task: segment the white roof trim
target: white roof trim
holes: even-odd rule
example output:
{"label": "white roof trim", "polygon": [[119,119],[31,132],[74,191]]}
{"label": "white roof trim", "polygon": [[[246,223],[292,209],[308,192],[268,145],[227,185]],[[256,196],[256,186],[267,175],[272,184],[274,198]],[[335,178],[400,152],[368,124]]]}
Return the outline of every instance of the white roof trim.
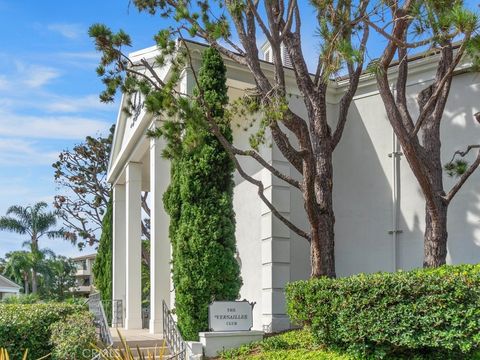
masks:
{"label": "white roof trim", "polygon": [[[10,287],[21,289],[22,287],[17,284],[9,279],[2,275],[0,275],[1,278],[6,282],[12,286]],[[2,288],[0,288],[0,289],[4,289]]]}

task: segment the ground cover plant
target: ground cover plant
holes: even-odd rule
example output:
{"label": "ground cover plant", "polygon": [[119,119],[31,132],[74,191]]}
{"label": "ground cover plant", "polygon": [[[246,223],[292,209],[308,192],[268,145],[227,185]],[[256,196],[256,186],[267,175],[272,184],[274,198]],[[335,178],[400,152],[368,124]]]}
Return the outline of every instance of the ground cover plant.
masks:
{"label": "ground cover plant", "polygon": [[269,337],[261,341],[223,352],[219,358],[223,360],[261,359],[266,360],[336,360],[353,360],[353,358],[339,351],[330,350],[315,343],[311,333],[307,330],[296,330]]}
{"label": "ground cover plant", "polygon": [[480,346],[480,265],[461,265],[392,273],[362,274],[336,280],[324,278],[297,282],[288,285],[286,290],[288,312],[292,320],[311,329],[314,338],[317,343],[346,350],[357,358],[380,358],[462,359],[475,358]]}

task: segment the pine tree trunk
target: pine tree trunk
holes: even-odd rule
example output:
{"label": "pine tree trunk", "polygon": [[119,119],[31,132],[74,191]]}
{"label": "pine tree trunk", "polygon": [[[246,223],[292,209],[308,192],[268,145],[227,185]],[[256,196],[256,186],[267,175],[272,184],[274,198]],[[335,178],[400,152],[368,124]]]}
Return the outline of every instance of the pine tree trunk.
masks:
{"label": "pine tree trunk", "polygon": [[447,246],[447,240],[448,236],[447,227],[447,216],[448,204],[444,203],[440,198],[435,210],[426,206],[426,221],[424,239],[424,260],[423,267],[437,267],[446,264]]}
{"label": "pine tree trunk", "polygon": [[317,156],[317,170],[320,175],[317,176],[315,190],[316,200],[319,206],[320,212],[317,216],[317,221],[312,226],[311,247],[312,277],[326,276],[332,278],[336,277],[335,266],[334,241],[334,230],[335,218],[333,208],[333,172],[332,155],[329,148],[323,144],[320,146],[321,152]]}
{"label": "pine tree trunk", "polygon": [[334,225],[335,219],[333,213],[327,214],[323,214],[319,216],[319,224],[318,228],[312,230],[311,245],[311,277],[314,278],[324,276],[334,278],[336,277],[335,266],[334,243]]}

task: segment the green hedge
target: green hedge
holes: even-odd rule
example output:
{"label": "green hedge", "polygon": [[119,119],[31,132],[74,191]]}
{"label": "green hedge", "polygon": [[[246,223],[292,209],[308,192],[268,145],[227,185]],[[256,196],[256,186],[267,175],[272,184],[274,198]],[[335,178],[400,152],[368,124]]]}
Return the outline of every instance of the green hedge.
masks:
{"label": "green hedge", "polygon": [[60,360],[88,360],[92,358],[92,344],[96,344],[96,330],[93,321],[93,314],[86,312],[72,314],[66,317],[65,321],[57,322],[53,323],[50,327],[51,333],[50,341],[53,347],[51,359]]}
{"label": "green hedge", "polygon": [[24,351],[28,348],[30,357],[35,359],[48,354],[52,352],[53,348],[50,342],[51,332],[51,325],[56,322],[65,320],[69,315],[88,312],[84,306],[59,303],[47,303],[43,304],[0,304],[0,346],[7,349],[12,359],[21,359]]}
{"label": "green hedge", "polygon": [[407,272],[364,274],[338,279],[323,278],[297,282],[289,284],[286,289],[288,313],[292,321],[310,327],[317,341],[326,345],[339,347],[347,350],[359,358],[393,358],[397,357],[414,358],[452,358],[467,359],[480,348],[480,265],[463,265],[461,266],[445,266],[437,269],[417,270]]}

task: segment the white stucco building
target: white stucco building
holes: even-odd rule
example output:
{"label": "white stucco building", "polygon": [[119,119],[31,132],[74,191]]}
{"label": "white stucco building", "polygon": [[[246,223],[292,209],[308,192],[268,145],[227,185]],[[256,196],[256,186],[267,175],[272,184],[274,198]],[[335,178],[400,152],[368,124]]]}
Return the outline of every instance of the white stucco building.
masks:
{"label": "white stucco building", "polygon": [[[343,137],[334,155],[334,195],[336,246],[336,269],[339,277],[361,272],[389,271],[421,267],[423,254],[424,201],[419,187],[397,143],[378,92],[375,79],[366,74],[362,78],[350,110]],[[168,216],[163,208],[162,196],[169,183],[170,171],[169,162],[160,156],[165,140],[148,138],[145,133],[156,123],[138,101],[138,111],[131,117],[119,111],[108,177],[114,188],[114,259],[113,299],[123,300],[126,328],[139,328],[141,324],[141,253],[140,234],[141,208],[140,191],[150,191],[151,221],[151,287],[150,332],[161,332],[161,305],[164,300],[170,308],[174,306],[174,295],[170,278],[170,247],[168,235]],[[276,219],[258,197],[256,188],[236,174],[235,185],[236,238],[243,281],[240,298],[255,302],[253,329],[275,331],[290,327],[286,313],[283,288],[287,282],[308,278],[310,272],[309,245]],[[442,149],[445,162],[449,160],[455,150],[464,149],[466,144],[479,144],[480,127],[473,115],[480,110],[480,77],[478,73],[459,72],[455,77],[442,126]],[[475,263],[480,261],[480,170],[468,180],[449,208],[448,263]],[[307,224],[300,194],[253,161],[241,159],[248,172],[264,182],[269,197],[277,208],[299,226]],[[415,106],[416,93],[433,80],[438,58],[431,56],[417,59],[411,63],[408,84],[410,106]],[[231,100],[242,95],[246,89],[255,87],[250,71],[226,59],[229,94]],[[263,156],[283,171],[294,176],[296,172],[275,147],[265,146],[260,150]],[[345,90],[348,80],[332,81],[328,94],[329,112],[336,114],[340,97]],[[291,70],[286,70],[293,111],[302,116],[307,116]],[[239,148],[248,148],[248,133],[233,123],[234,141]],[[195,84],[191,72],[186,70],[179,85],[181,92],[191,92]],[[153,59],[157,48],[151,47],[131,54],[131,60]],[[203,45],[191,43],[194,66],[198,66]],[[160,76],[167,79],[170,70],[168,65],[158,70]],[[268,75],[272,65],[264,61],[262,66]],[[446,189],[453,184],[454,179],[445,177]],[[392,67],[391,74],[394,83],[396,69]]]}

